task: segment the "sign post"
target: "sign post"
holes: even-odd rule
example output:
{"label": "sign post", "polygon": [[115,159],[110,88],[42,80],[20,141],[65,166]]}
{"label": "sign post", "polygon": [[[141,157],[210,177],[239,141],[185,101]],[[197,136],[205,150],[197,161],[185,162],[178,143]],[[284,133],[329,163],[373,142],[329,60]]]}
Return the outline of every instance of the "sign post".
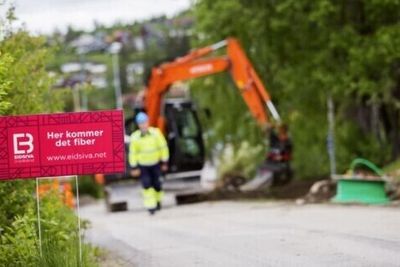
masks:
{"label": "sign post", "polygon": [[41,229],[40,212],[40,204],[39,187],[39,178],[36,178],[36,195],[37,213],[38,234],[39,238],[39,247],[40,255],[42,258],[42,246],[41,233]]}
{"label": "sign post", "polygon": [[0,117],[0,180],[29,179],[36,177],[36,192],[38,227],[38,231],[40,246],[39,253],[42,257],[42,235],[40,219],[40,208],[39,177],[49,177],[70,175],[75,176],[78,224],[79,257],[82,261],[82,252],[78,179],[77,175],[103,173],[125,173],[124,128],[123,112],[119,110],[111,110],[109,111],[85,112],[31,115],[25,116],[6,116]]}
{"label": "sign post", "polygon": [[78,233],[79,257],[80,263],[82,260],[82,248],[81,231],[81,223],[80,212],[79,195],[79,190],[78,177],[79,176],[75,175],[76,194],[77,215],[78,225]]}
{"label": "sign post", "polygon": [[334,111],[334,106],[331,94],[328,96],[327,103],[328,111],[327,115],[328,119],[328,123],[329,129],[328,127],[327,146],[330,164],[330,173],[331,179],[333,178],[336,173],[336,166],[335,149],[334,130],[335,126]]}

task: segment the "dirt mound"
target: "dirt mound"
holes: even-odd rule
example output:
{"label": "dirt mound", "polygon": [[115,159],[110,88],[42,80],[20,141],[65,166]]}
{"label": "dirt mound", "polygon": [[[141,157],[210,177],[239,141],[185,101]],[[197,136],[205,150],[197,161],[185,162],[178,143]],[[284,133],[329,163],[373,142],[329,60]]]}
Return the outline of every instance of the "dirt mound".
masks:
{"label": "dirt mound", "polygon": [[295,200],[306,195],[309,191],[312,186],[317,180],[294,180],[288,184],[281,186],[274,186],[268,189],[255,191],[244,192],[236,190],[227,190],[222,189],[211,191],[202,191],[197,190],[183,193],[176,196],[176,200],[178,205],[195,203],[200,202],[206,201],[229,200],[244,200],[248,199],[259,200],[266,199],[289,200]]}

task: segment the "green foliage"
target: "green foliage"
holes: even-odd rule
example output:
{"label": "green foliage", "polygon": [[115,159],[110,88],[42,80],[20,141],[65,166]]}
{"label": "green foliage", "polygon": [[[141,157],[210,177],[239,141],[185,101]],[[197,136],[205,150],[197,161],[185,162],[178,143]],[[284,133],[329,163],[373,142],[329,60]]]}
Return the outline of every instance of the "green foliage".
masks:
{"label": "green foliage", "polygon": [[0,53],[0,114],[5,114],[12,104],[6,99],[7,95],[12,83],[11,82],[10,76],[8,68],[9,65],[12,64],[13,59],[12,58],[9,54],[4,54]]}
{"label": "green foliage", "polygon": [[[103,189],[102,185],[97,184],[94,179],[93,176],[80,176],[79,179],[79,194],[82,195],[87,195],[91,196],[95,198],[101,198],[103,195]],[[75,185],[74,183],[73,189],[75,192]]]}
{"label": "green foliage", "polygon": [[217,171],[220,178],[231,175],[232,176],[238,176],[246,178],[250,178],[254,177],[256,169],[255,168],[264,154],[264,148],[261,144],[255,147],[250,147],[249,143],[244,141],[239,146],[235,151],[232,145],[226,145],[220,156],[220,160]]}
{"label": "green foliage", "polygon": [[6,182],[0,182],[0,210],[2,211],[0,214],[0,227],[4,228],[12,224],[16,216],[22,216],[27,213],[34,208],[33,198],[34,188],[34,183],[30,181],[10,181]]}
{"label": "green foliage", "polygon": [[[46,60],[49,58],[49,51],[44,48],[44,39],[37,37],[32,37],[22,30],[11,32],[11,21],[7,19],[8,23],[4,22],[0,25],[0,36],[4,37],[0,42],[0,84],[0,112],[3,114],[25,114],[52,111],[61,106],[61,102],[53,94],[50,90],[52,81],[45,69]],[[0,183],[0,208],[3,211],[0,216],[0,222],[2,227],[6,227],[12,224],[15,216],[22,216],[31,208],[32,200],[33,184],[28,181],[17,181],[13,182],[4,182]],[[8,18],[14,18],[9,13]]]}
{"label": "green foliage", "polygon": [[[42,267],[47,266],[97,266],[94,260],[94,248],[86,244],[82,245],[82,265],[79,264],[79,249],[77,231],[77,219],[73,211],[65,206],[56,193],[50,193],[41,199],[40,213],[41,217],[42,245],[42,257],[40,255],[36,212],[33,206],[22,215],[16,215],[11,225],[2,230],[0,237],[0,266],[38,266]],[[85,222],[82,227],[85,228]]]}
{"label": "green foliage", "polygon": [[22,267],[29,266],[36,266],[35,263],[38,257],[38,252],[35,223],[32,212],[30,212],[15,217],[15,219],[10,226],[3,230],[0,237],[0,242],[1,246],[0,253],[0,266],[18,266]]}
{"label": "green foliage", "polygon": [[[61,105],[61,101],[50,90],[52,81],[45,69],[45,65],[50,56],[50,52],[44,47],[44,38],[32,37],[26,32],[22,30],[11,32],[11,23],[13,19],[13,10],[10,9],[7,20],[0,24],[0,36],[4,36],[0,43],[0,112],[3,114],[26,114],[57,110]],[[3,225],[9,225],[13,219],[13,216],[25,214],[29,207],[29,201],[33,187],[31,182],[23,181],[16,182],[4,182],[0,183],[0,202],[2,213],[0,217],[0,223]],[[2,2],[0,6],[5,6]]]}
{"label": "green foliage", "polygon": [[7,37],[7,38],[0,43],[0,53],[8,55],[13,59],[12,64],[8,64],[8,68],[7,75],[13,79],[8,84],[7,94],[4,98],[11,103],[11,107],[7,112],[11,114],[26,114],[44,112],[49,112],[61,109],[62,103],[55,95],[57,91],[52,91],[50,87],[54,84],[54,80],[50,78],[45,68],[47,62],[50,58],[50,51],[45,48],[45,42],[44,38],[38,37],[31,37],[27,32],[19,31]]}
{"label": "green foliage", "polygon": [[265,144],[264,136],[260,128],[250,114],[239,92],[235,87],[227,74],[213,76],[192,81],[191,86],[191,95],[196,101],[198,105],[202,109],[208,110],[212,117],[208,117],[205,113],[200,112],[200,119],[203,127],[206,133],[206,144],[209,152],[217,145],[232,145],[236,151],[243,141],[247,141],[251,147],[261,144]]}
{"label": "green foliage", "polygon": [[[250,0],[201,0],[196,2],[195,13],[197,23],[195,45],[200,46],[216,42],[230,36],[238,38],[270,92],[284,119],[289,124],[294,144],[294,168],[301,177],[320,175],[329,172],[326,148],[327,125],[326,114],[326,100],[329,94],[334,98],[336,113],[336,139],[339,172],[344,170],[355,155],[377,160],[381,164],[388,161],[399,153],[400,127],[400,74],[400,31],[399,22],[400,4],[398,0],[378,1],[373,0],[343,1],[324,0],[318,1],[307,0],[303,1],[290,0],[274,1]],[[207,105],[221,113],[225,110],[239,110],[229,97],[213,94],[214,98],[207,99]],[[240,122],[246,114],[235,114],[235,122]],[[214,91],[218,90],[217,81],[213,79],[210,83]],[[212,125],[214,129],[221,118],[217,115]],[[208,85],[196,85],[198,91]],[[238,128],[245,124],[236,124]]]}
{"label": "green foliage", "polygon": [[72,238],[76,235],[77,225],[77,219],[75,215],[72,210],[65,206],[60,200],[59,196],[56,192],[52,192],[47,195],[41,202],[41,207],[42,229],[44,236],[47,236],[62,245],[68,240]]}
{"label": "green foliage", "polygon": [[86,267],[98,266],[97,262],[94,259],[93,255],[95,252],[94,248],[87,244],[84,244],[82,248],[82,262],[79,261],[79,251],[78,240],[75,236],[75,238],[70,239],[61,247],[51,238],[44,241],[43,246],[43,257],[39,258],[37,266],[44,267],[52,267],[56,266],[69,267],[85,266]]}
{"label": "green foliage", "polygon": [[[43,242],[42,251],[43,249],[43,256],[38,259],[38,266],[79,266],[79,244],[77,232],[78,228],[78,223],[77,218],[72,210],[64,205],[57,194],[53,193],[54,194],[49,194],[42,200],[41,207],[41,215]],[[82,249],[82,266],[95,266],[93,259],[93,248],[86,244],[83,244]],[[84,221],[80,223],[83,230],[86,228],[88,222]]]}
{"label": "green foliage", "polygon": [[[43,257],[39,257],[38,237],[34,193],[34,182],[24,180],[22,181],[0,181],[0,266],[77,266],[76,239],[76,217],[73,211],[66,208],[58,197],[50,196],[43,199],[41,209],[43,232],[43,238],[45,246]],[[45,47],[45,38],[31,36],[23,30],[13,30],[12,23],[15,18],[13,14],[13,9],[10,9],[5,20],[0,19],[0,115],[15,114],[26,114],[59,111],[62,107],[61,94],[50,89],[54,82],[45,69],[47,63],[51,56],[51,51]],[[59,257],[61,262],[61,253],[72,260],[75,264],[45,265],[51,257]],[[90,263],[93,253],[85,253],[84,262],[88,264],[82,266],[94,266]],[[4,2],[0,2],[0,7],[5,7]],[[84,250],[89,251],[86,244]]]}

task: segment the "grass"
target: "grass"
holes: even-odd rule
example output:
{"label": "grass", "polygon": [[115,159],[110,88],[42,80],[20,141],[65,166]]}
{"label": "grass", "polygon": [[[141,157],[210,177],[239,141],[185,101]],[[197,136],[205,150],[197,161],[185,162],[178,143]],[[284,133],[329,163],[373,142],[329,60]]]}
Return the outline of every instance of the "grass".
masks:
{"label": "grass", "polygon": [[94,261],[94,257],[91,255],[97,250],[88,244],[82,244],[82,258],[80,261],[79,245],[77,237],[74,237],[69,240],[60,247],[60,243],[53,239],[48,239],[43,241],[42,246],[42,251],[43,255],[39,258],[38,262],[38,266],[45,267],[94,267],[99,265]]}

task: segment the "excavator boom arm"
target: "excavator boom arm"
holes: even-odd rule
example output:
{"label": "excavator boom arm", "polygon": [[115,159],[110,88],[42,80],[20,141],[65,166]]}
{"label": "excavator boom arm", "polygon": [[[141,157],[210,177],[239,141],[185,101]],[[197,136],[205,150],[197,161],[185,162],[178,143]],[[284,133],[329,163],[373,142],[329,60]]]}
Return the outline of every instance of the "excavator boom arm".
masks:
{"label": "excavator boom arm", "polygon": [[[213,45],[194,50],[184,57],[178,58],[172,62],[165,63],[152,69],[151,75],[146,92],[145,106],[150,118],[150,124],[160,126],[160,119],[161,103],[163,96],[172,83],[205,76],[225,71],[229,71],[234,81],[250,111],[254,117],[261,125],[265,125],[268,121],[268,116],[265,110],[265,105],[275,120],[280,121],[280,117],[273,104],[267,91],[249,60],[237,40],[233,38],[229,38]],[[209,54],[223,47],[227,47],[227,55],[222,57],[205,57]]]}

